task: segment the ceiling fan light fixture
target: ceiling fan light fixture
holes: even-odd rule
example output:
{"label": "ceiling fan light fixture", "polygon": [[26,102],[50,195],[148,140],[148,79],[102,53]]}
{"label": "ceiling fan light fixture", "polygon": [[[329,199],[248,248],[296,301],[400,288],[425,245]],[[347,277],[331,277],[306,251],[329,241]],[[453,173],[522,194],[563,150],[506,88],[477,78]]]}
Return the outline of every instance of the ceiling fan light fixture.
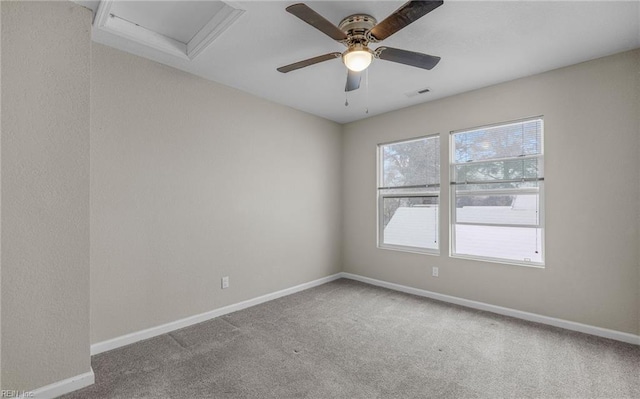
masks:
{"label": "ceiling fan light fixture", "polygon": [[361,45],[354,45],[344,52],[342,56],[343,62],[348,69],[355,72],[359,72],[365,70],[371,63],[373,59],[373,54],[369,48],[365,46]]}

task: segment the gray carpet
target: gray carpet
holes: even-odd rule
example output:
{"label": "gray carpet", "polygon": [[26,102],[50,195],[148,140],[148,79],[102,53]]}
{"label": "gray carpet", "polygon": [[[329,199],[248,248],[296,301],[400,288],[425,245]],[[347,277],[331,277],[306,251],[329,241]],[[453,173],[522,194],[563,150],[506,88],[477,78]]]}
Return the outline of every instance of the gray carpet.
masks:
{"label": "gray carpet", "polygon": [[343,279],[286,297],[93,357],[92,364],[96,377],[95,385],[65,396],[71,398],[502,398],[542,397],[565,398],[640,398],[640,347],[456,306]]}

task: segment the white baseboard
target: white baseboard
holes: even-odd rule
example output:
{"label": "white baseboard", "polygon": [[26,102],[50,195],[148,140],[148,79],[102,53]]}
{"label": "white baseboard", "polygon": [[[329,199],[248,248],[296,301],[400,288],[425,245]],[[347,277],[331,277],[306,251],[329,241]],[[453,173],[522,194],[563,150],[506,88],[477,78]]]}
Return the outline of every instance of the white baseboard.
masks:
{"label": "white baseboard", "polygon": [[170,332],[253,306],[330,282],[341,278],[345,278],[398,291],[434,299],[467,307],[549,325],[633,344],[640,345],[640,336],[632,334],[579,323],[522,311],[442,294],[344,272],[336,274],[258,297],[210,311],[147,329],[135,332],[91,345],[91,355],[97,354],[124,346]]}
{"label": "white baseboard", "polygon": [[503,307],[447,295],[437,293],[425,290],[388,282],[345,272],[341,272],[340,277],[346,278],[377,286],[428,298],[472,308],[525,320],[553,326],[615,340],[637,345],[640,345],[640,336],[632,334],[560,319]]}
{"label": "white baseboard", "polygon": [[29,392],[23,392],[21,397],[27,398],[48,399],[52,399],[88,386],[94,384],[95,378],[93,369],[90,369],[90,371],[70,378],[53,383]]}
{"label": "white baseboard", "polygon": [[[424,297],[525,320],[553,326],[633,344],[640,345],[640,336],[632,334],[536,314],[442,294],[344,272],[336,274],[258,297],[204,313],[129,334],[91,345],[91,355],[97,354],[205,321],[317,286],[342,278],[350,279],[377,286]],[[52,399],[85,387],[92,385],[95,379],[94,373],[91,368],[90,371],[37,389],[29,392],[24,392],[22,397],[45,399]]]}
{"label": "white baseboard", "polygon": [[185,318],[165,324],[128,334],[91,345],[91,355],[97,354],[157,336],[199,323],[227,314],[295,293],[333,281],[342,277],[340,272],[326,277],[268,294],[234,304],[200,314]]}

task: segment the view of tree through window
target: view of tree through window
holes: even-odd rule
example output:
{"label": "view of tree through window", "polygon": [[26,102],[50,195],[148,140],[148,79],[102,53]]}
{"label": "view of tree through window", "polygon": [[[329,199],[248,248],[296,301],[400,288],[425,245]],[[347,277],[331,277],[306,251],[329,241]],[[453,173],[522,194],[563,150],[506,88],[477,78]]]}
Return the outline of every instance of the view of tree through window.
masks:
{"label": "view of tree through window", "polygon": [[383,181],[382,183],[384,187],[400,187],[416,185],[421,185],[438,184],[440,175],[439,154],[439,141],[437,138],[423,139],[386,145],[382,146],[383,172]]}
{"label": "view of tree through window", "polygon": [[381,247],[394,248],[406,248],[426,252],[438,251],[438,215],[439,203],[440,157],[439,136],[431,136],[395,143],[379,145],[379,166],[380,170],[379,195],[379,228],[380,232],[379,243]]}
{"label": "view of tree through window", "polygon": [[524,121],[451,133],[451,165],[452,193],[454,206],[452,214],[452,254],[500,260],[506,260],[531,264],[543,264],[542,247],[542,218],[541,197],[543,182],[543,122],[541,117]]}

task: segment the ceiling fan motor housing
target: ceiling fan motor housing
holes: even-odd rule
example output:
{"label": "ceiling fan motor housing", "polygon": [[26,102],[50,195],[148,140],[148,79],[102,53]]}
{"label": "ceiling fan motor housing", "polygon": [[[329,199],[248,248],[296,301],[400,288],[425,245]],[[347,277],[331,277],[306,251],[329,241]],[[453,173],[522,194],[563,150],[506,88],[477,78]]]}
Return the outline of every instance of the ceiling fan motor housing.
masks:
{"label": "ceiling fan motor housing", "polygon": [[371,30],[377,23],[376,19],[369,15],[365,14],[354,14],[343,19],[338,26],[348,37],[345,44],[348,46],[355,44],[361,44],[365,46],[367,45],[371,38],[367,37],[367,32]]}

